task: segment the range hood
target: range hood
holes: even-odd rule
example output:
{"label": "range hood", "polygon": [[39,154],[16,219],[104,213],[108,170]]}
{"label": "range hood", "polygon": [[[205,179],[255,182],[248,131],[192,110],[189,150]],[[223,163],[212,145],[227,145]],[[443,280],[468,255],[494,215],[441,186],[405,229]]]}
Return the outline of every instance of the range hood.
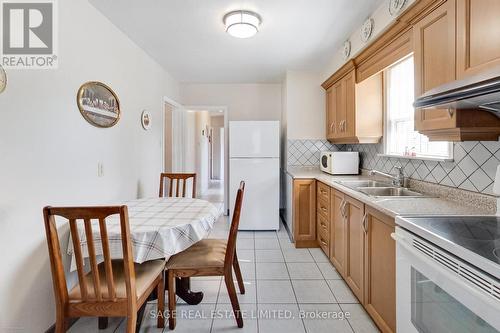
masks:
{"label": "range hood", "polygon": [[483,73],[442,85],[427,92],[416,100],[414,104],[414,108],[438,108],[443,109],[448,108],[458,110],[462,109],[473,110],[483,110],[491,112],[500,118],[500,65]]}

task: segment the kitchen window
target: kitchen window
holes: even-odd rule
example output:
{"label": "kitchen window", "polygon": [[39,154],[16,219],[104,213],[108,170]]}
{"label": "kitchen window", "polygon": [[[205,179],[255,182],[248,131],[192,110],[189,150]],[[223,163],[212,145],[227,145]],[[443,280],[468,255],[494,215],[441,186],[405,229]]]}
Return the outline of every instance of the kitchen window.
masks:
{"label": "kitchen window", "polygon": [[385,154],[387,155],[429,159],[452,159],[452,143],[448,142],[429,142],[428,138],[414,130],[414,110],[413,106],[414,98],[414,67],[413,56],[410,56],[386,69],[384,73],[385,81],[386,111],[385,142]]}

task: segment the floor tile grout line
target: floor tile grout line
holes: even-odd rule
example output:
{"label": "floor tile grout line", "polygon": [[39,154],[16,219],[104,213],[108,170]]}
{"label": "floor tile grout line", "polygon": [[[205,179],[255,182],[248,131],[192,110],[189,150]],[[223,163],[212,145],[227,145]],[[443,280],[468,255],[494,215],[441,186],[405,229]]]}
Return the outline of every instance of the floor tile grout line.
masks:
{"label": "floor tile grout line", "polygon": [[[295,289],[293,285],[290,273],[287,265],[285,260],[285,266],[288,273],[290,284],[292,288],[293,293],[296,301],[297,308],[299,311],[300,314],[300,309],[298,299],[296,294]],[[298,318],[301,320],[304,330],[305,333],[307,333],[307,331],[304,320],[302,318]],[[278,243],[284,259],[286,260],[283,251],[283,249],[280,242],[278,240]]]}
{"label": "floor tile grout line", "polygon": [[[347,322],[353,333],[355,333],[355,331],[349,319],[347,317],[346,321],[347,319]],[[345,314],[345,310],[343,309],[342,304],[338,304],[340,309],[341,309],[341,312]]]}

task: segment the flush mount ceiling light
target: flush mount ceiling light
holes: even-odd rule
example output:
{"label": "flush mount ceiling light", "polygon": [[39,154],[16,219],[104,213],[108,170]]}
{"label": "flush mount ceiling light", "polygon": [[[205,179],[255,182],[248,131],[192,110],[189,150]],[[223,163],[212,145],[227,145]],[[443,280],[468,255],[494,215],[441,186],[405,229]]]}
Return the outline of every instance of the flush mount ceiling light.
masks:
{"label": "flush mount ceiling light", "polygon": [[258,29],[261,23],[261,19],[259,15],[250,11],[246,11],[240,10],[238,11],[233,11],[226,14],[223,19],[226,28],[226,32],[232,36],[238,38],[248,38],[254,36],[258,31]]}

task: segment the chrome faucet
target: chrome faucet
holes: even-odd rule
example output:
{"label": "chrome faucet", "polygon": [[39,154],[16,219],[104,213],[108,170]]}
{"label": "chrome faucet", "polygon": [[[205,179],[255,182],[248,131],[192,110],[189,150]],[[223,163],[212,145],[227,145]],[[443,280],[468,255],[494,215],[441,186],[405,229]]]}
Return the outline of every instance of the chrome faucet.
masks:
{"label": "chrome faucet", "polygon": [[380,175],[391,179],[391,184],[394,186],[400,187],[404,187],[405,186],[405,182],[404,169],[402,166],[395,166],[394,169],[398,170],[398,171],[397,175],[393,175],[382,172],[376,170],[372,170],[370,171],[370,175]]}

